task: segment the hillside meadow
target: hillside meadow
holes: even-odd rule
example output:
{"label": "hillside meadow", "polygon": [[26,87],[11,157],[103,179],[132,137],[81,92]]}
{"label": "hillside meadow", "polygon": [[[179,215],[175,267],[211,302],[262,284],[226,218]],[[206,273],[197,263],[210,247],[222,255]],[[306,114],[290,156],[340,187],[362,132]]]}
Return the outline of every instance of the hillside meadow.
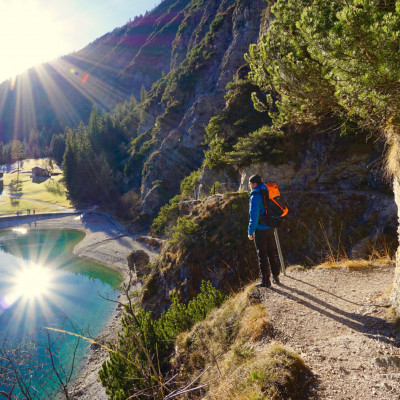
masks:
{"label": "hillside meadow", "polygon": [[[61,181],[62,177],[62,172],[58,166],[53,162],[46,158],[40,159],[31,159],[23,160],[20,164],[19,173],[16,163],[4,165],[0,166],[0,170],[4,173],[3,179],[4,187],[0,195],[0,215],[16,214],[18,210],[21,214],[26,214],[28,209],[37,213],[44,212],[52,212],[57,211],[63,208],[73,208],[67,197],[67,193],[64,185]],[[53,175],[48,178],[43,178],[34,182],[32,178],[32,169],[36,166],[49,169]]]}

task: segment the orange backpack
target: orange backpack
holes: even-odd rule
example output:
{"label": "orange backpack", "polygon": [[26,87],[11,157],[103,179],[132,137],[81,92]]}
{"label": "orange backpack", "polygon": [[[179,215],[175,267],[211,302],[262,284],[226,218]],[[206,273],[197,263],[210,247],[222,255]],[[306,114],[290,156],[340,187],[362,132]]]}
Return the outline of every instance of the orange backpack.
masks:
{"label": "orange backpack", "polygon": [[261,189],[261,193],[263,197],[263,201],[266,212],[267,220],[267,224],[272,227],[276,227],[280,225],[284,217],[288,214],[289,210],[288,206],[283,199],[281,195],[278,187],[275,182],[267,182],[263,184],[265,185],[267,189],[263,188]]}

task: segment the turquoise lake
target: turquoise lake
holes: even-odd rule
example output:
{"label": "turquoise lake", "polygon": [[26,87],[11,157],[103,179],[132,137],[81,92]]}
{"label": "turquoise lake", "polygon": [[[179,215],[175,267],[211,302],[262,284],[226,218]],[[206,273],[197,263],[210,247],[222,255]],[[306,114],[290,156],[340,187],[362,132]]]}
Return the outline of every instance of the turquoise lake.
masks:
{"label": "turquoise lake", "polygon": [[[34,343],[34,352],[36,359],[28,359],[32,366],[31,370],[35,370],[35,365],[41,365],[49,371],[34,374],[33,381],[36,386],[47,387],[50,392],[54,386],[52,372],[48,364],[48,342],[52,343],[51,351],[66,371],[66,377],[73,362],[75,374],[78,370],[91,343],[80,338],[79,343],[77,337],[57,331],[62,330],[93,338],[105,329],[112,312],[115,308],[115,303],[105,300],[101,296],[114,300],[118,298],[118,288],[122,281],[119,273],[93,262],[74,256],[72,252],[75,245],[84,238],[85,234],[77,231],[27,231],[23,229],[0,231],[0,340],[7,338],[8,346],[31,346],[24,343]],[[73,360],[71,355],[77,345],[77,357]],[[20,399],[22,395],[16,390],[13,398]],[[0,376],[0,389],[5,387]],[[15,359],[21,356],[16,352]],[[41,397],[47,398],[48,393]]]}

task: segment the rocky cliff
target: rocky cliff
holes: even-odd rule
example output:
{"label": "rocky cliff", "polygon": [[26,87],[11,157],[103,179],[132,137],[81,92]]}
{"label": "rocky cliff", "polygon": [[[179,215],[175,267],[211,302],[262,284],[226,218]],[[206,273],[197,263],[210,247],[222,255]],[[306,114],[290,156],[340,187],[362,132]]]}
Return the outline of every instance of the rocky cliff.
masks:
{"label": "rocky cliff", "polygon": [[256,42],[259,35],[262,18],[267,5],[264,0],[240,1],[226,0],[219,2],[210,0],[201,2],[201,7],[193,5],[192,9],[186,10],[185,16],[173,45],[172,61],[175,68],[152,89],[145,109],[149,118],[146,124],[142,126],[142,131],[151,131],[151,147],[143,171],[142,190],[143,208],[146,213],[154,214],[167,198],[178,191],[180,181],[193,170],[201,165],[203,158],[205,128],[211,117],[224,107],[225,101],[226,86],[244,63],[244,56],[250,44]]}
{"label": "rocky cliff", "polygon": [[[193,221],[192,230],[183,236],[182,240],[165,246],[155,267],[144,299],[149,305],[156,299],[164,305],[168,305],[170,289],[175,288],[182,297],[188,299],[197,292],[202,279],[211,280],[216,287],[228,291],[244,284],[255,278],[257,271],[254,246],[247,238],[248,202],[247,190],[249,176],[259,174],[266,180],[272,180],[278,183],[291,212],[279,231],[284,258],[287,265],[312,265],[326,261],[335,262],[346,259],[393,257],[397,246],[397,209],[390,184],[382,175],[382,166],[379,162],[384,150],[383,142],[367,140],[367,136],[341,136],[338,132],[330,131],[330,123],[298,127],[288,140],[295,150],[288,162],[277,164],[266,162],[255,163],[239,168],[212,169],[205,167],[193,191],[195,197],[202,200],[182,203],[179,215]],[[208,196],[214,183],[219,181],[219,192],[238,192]],[[398,293],[396,288],[392,295],[395,302],[399,302]],[[181,225],[174,229],[184,231],[185,226]],[[400,280],[400,272],[395,279]]]}

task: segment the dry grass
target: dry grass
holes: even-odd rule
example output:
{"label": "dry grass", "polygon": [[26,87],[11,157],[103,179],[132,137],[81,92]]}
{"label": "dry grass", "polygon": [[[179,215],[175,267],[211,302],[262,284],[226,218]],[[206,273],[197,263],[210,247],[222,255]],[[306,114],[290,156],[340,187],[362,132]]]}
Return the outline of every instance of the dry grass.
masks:
{"label": "dry grass", "polygon": [[393,324],[399,331],[400,329],[400,316],[398,312],[395,307],[393,307],[393,306],[389,308],[386,313],[386,320]]}
{"label": "dry grass", "polygon": [[338,260],[329,260],[315,267],[315,269],[343,268],[351,270],[363,270],[382,267],[392,263],[393,262],[390,257],[386,256],[382,256],[375,259],[351,259],[345,258]]}
{"label": "dry grass", "polygon": [[384,171],[387,178],[390,179],[394,176],[397,176],[399,171],[400,149],[400,145],[397,132],[389,129],[386,132],[386,141],[388,146],[388,150],[385,155],[385,159],[384,162],[385,166]]}
{"label": "dry grass", "polygon": [[291,351],[278,344],[274,343],[256,350],[248,356],[239,355],[241,358],[240,362],[232,360],[227,370],[222,370],[222,376],[203,398],[203,400],[219,400],[282,399],[299,399],[303,397],[304,378],[309,372],[302,359]]}
{"label": "dry grass", "polygon": [[392,263],[393,261],[390,255],[390,247],[383,236],[384,235],[377,235],[374,241],[366,241],[368,258],[356,258],[358,259],[349,258],[344,250],[339,248],[335,249],[330,243],[327,235],[325,233],[325,240],[329,251],[326,256],[326,260],[327,261],[313,268],[318,269],[343,268],[353,270],[365,270],[373,268],[378,268]]}
{"label": "dry grass", "polygon": [[303,397],[302,392],[304,386],[305,378],[309,373],[302,360],[295,354],[276,343],[272,342],[272,327],[262,303],[255,304],[251,300],[254,289],[253,285],[249,285],[245,290],[223,304],[219,309],[215,310],[203,321],[195,325],[191,330],[180,335],[176,342],[177,356],[176,363],[179,367],[181,375],[188,381],[199,375],[202,371],[207,370],[202,376],[199,384],[206,384],[205,393],[190,398],[209,400],[226,400],[299,399]]}

